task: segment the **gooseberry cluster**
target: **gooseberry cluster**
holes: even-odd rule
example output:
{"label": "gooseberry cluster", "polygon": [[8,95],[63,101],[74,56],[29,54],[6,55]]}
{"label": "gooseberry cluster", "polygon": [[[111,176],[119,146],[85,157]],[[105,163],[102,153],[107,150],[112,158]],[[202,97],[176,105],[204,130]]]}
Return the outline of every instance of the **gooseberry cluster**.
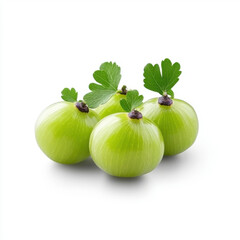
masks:
{"label": "gooseberry cluster", "polygon": [[159,65],[147,64],[144,69],[144,84],[145,88],[159,93],[161,97],[151,99],[143,103],[143,96],[139,94],[137,90],[128,90],[124,85],[119,91],[118,88],[121,77],[121,72],[120,68],[116,63],[108,62],[103,63],[98,70],[92,74],[96,82],[89,85],[90,92],[85,95],[82,100],[78,100],[78,94],[74,88],[69,89],[65,88],[62,92],[62,98],[64,101],[53,104],[48,107],[42,112],[37,120],[35,128],[35,134],[37,142],[42,151],[51,159],[59,163],[66,164],[74,164],[82,161],[90,156],[98,167],[111,175],[119,177],[136,177],[147,173],[153,170],[159,163],[164,155],[174,155],[183,152],[193,144],[197,136],[198,130],[198,119],[196,113],[191,105],[182,100],[175,99],[172,88],[178,81],[181,73],[179,63],[172,64],[168,58],[161,62],[161,72]]}

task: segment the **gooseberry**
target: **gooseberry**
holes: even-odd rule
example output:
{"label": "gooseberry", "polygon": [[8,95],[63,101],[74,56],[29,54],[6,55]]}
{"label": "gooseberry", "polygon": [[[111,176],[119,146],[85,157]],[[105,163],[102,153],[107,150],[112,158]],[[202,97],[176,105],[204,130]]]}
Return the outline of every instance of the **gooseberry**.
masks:
{"label": "gooseberry", "polygon": [[129,112],[116,113],[108,116],[101,120],[95,127],[90,138],[90,152],[93,160],[99,168],[111,175],[119,177],[136,177],[147,173],[153,170],[158,165],[162,158],[164,151],[164,146],[162,134],[156,125],[145,117],[138,111],[133,109],[142,103],[143,96],[138,96],[138,93],[135,89],[127,93],[126,98],[120,101],[121,105],[125,111]]}
{"label": "gooseberry", "polygon": [[[154,98],[147,101],[137,109],[146,117],[155,123],[161,131],[164,139],[165,150],[164,155],[174,155],[182,152],[189,148],[194,142],[198,133],[198,120],[197,115],[192,106],[183,100],[175,99],[173,91],[171,89],[179,79],[181,72],[179,63],[174,63],[173,66],[169,59],[165,59],[162,63],[162,74],[158,65],[147,64],[144,69],[144,86],[148,89],[160,93],[162,96],[158,98]],[[171,94],[171,98],[167,96]]]}
{"label": "gooseberry", "polygon": [[80,162],[89,157],[89,138],[94,126],[96,125],[99,119],[96,113],[83,102],[78,102],[76,98],[78,96],[70,98],[71,91],[73,94],[75,89],[64,89],[62,99],[67,99],[71,102],[64,101],[53,104],[48,107],[42,112],[37,120],[35,127],[35,134],[37,142],[42,151],[51,159],[59,163],[68,164],[72,164]]}

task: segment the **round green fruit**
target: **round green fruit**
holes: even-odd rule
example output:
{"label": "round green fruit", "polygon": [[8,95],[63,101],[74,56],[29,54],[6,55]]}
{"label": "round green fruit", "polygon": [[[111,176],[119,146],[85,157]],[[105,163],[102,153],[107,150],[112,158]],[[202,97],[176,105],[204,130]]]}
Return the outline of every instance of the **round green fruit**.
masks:
{"label": "round green fruit", "polygon": [[87,158],[90,154],[89,151],[89,141],[90,135],[94,127],[99,120],[97,115],[94,111],[90,109],[84,104],[79,102],[75,103],[67,102],[60,102],[49,106],[41,113],[36,123],[35,130],[35,134],[37,142],[42,151],[51,159],[59,163],[68,164],[72,164],[80,162]]}
{"label": "round green fruit", "polygon": [[98,115],[100,119],[102,119],[107,116],[112,114],[120,112],[124,112],[120,104],[120,100],[126,98],[126,94],[122,94],[119,92],[115,94],[109,99],[109,101],[102,105],[101,105],[95,109],[95,110]]}
{"label": "round green fruit", "polygon": [[152,121],[158,126],[162,133],[164,140],[165,150],[164,155],[174,155],[182,152],[189,148],[194,142],[197,136],[198,130],[198,119],[195,111],[192,106],[184,101],[177,99],[173,99],[167,98],[167,101],[164,102],[164,97],[154,98],[147,101],[137,109],[146,117]]}
{"label": "round green fruit", "polygon": [[164,146],[162,134],[156,125],[146,118],[141,116],[136,119],[131,115],[133,112],[128,114],[126,113],[118,113],[110,115],[103,119],[97,124],[92,133],[90,139],[90,153],[96,165],[109,174],[118,177],[136,177],[147,173],[153,170],[158,165],[162,158],[164,151]]}

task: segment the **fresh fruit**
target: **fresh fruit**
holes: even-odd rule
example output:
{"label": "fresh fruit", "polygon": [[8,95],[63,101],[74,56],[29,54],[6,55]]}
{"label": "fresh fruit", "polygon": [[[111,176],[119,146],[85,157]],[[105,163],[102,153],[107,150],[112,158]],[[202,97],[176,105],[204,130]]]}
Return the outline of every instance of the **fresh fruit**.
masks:
{"label": "fresh fruit", "polygon": [[35,130],[35,134],[37,142],[42,151],[51,159],[54,161],[65,164],[72,164],[80,162],[87,158],[90,155],[89,150],[89,139],[93,128],[99,120],[97,114],[83,102],[77,102],[77,92],[73,88],[70,90],[65,88],[62,92],[62,98],[66,101],[53,104],[46,108],[40,115],[36,123]]}
{"label": "fresh fruit", "polygon": [[158,102],[158,98],[154,98],[145,102],[139,109],[145,116],[153,121],[161,130],[164,139],[165,147],[165,155],[173,155],[182,152],[191,146],[195,140],[197,135],[198,129],[198,122],[196,114],[193,108],[187,103],[181,100],[177,99],[172,99],[173,102],[171,106],[160,105]]}
{"label": "fresh fruit", "polygon": [[121,78],[121,70],[119,66],[115,63],[109,62],[105,62],[100,66],[100,70],[95,71],[93,74],[94,79],[100,84],[92,83],[89,85],[89,89],[93,92],[87,93],[84,97],[84,102],[85,100],[90,108],[94,108],[100,118],[101,119],[111,114],[124,111],[120,104],[120,100],[126,98],[127,89],[124,85],[121,90],[118,90],[119,83]]}
{"label": "fresh fruit", "polygon": [[142,116],[140,112],[134,109],[141,104],[142,104],[143,96],[139,95],[137,90],[127,91],[126,99],[122,99],[120,103],[123,109],[128,112],[116,113],[106,117],[97,124],[92,133],[90,139],[90,152],[93,160],[99,168],[111,175],[119,177],[135,177],[150,172],[158,165],[162,158],[164,151],[164,145],[162,135],[157,126],[149,120]]}
{"label": "fresh fruit", "polygon": [[154,122],[158,126],[162,133],[164,140],[165,150],[164,155],[174,155],[182,152],[189,148],[194,142],[197,136],[198,130],[198,119],[195,111],[191,105],[184,101],[178,99],[174,99],[174,94],[171,88],[178,82],[181,72],[179,63],[174,63],[173,66],[169,59],[165,59],[161,64],[162,70],[162,74],[158,65],[147,64],[144,69],[144,86],[148,89],[160,93],[162,96],[158,98],[154,98],[147,101],[137,109],[146,117]]}

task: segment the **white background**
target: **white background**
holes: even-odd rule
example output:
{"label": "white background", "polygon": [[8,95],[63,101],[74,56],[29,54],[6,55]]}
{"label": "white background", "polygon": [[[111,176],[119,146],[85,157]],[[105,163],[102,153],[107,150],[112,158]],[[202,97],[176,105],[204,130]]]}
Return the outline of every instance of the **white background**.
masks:
{"label": "white background", "polygon": [[[190,239],[240,239],[240,195],[240,164],[239,149],[240,119],[239,115],[240,35],[240,5],[236,2],[177,2],[131,1],[107,2],[47,1],[2,1],[1,6],[1,131],[1,240],[84,239]],[[190,103],[198,113],[200,125],[199,134],[196,142],[189,150],[176,156],[165,158],[154,171],[142,177],[134,179],[119,179],[111,177],[98,169],[91,160],[72,166],[60,165],[51,161],[41,152],[36,143],[34,133],[34,124],[40,112],[49,105],[60,100],[61,90],[65,87],[76,87],[81,98],[88,90],[88,84],[93,80],[92,74],[103,61],[116,61],[122,68],[122,84],[127,84],[129,88],[136,88],[145,96],[145,100],[158,95],[143,88],[143,68],[148,62],[158,63],[166,57],[181,63],[182,73],[180,80],[174,89],[176,98],[182,99]]]}

